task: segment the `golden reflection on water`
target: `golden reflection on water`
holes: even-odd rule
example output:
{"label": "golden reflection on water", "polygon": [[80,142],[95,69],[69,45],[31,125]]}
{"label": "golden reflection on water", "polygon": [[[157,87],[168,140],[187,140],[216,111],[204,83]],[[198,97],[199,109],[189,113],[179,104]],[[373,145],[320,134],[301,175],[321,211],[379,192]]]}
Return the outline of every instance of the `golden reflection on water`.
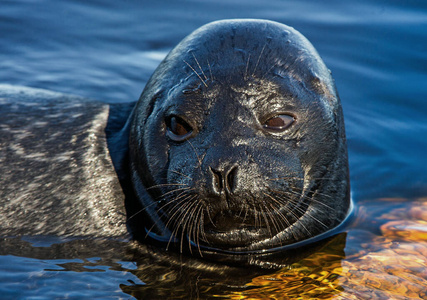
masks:
{"label": "golden reflection on water", "polygon": [[[339,244],[331,245],[301,261],[270,275],[256,277],[246,284],[248,289],[233,293],[227,297],[231,299],[427,299],[427,199],[420,199],[411,203],[406,202],[404,206],[387,211],[371,219],[371,224],[377,224],[378,233],[375,234],[367,230],[361,230],[359,225],[367,222],[365,212],[371,212],[371,207],[360,205],[355,224],[348,232],[346,238],[345,257],[339,254]],[[389,203],[404,202],[399,199],[381,199],[376,205],[386,207]]]}

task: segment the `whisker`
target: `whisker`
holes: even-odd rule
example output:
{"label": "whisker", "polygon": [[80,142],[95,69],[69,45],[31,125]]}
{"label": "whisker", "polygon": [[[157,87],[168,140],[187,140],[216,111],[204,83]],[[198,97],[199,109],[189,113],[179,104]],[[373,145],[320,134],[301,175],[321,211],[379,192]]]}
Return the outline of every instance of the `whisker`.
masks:
{"label": "whisker", "polygon": [[198,61],[193,52],[192,51],[192,55],[194,59],[196,62],[196,63],[201,71],[203,76],[204,76],[205,80],[207,81],[208,79],[205,74]]}
{"label": "whisker", "polygon": [[[180,203],[182,199],[184,201],[193,195],[186,195],[186,193],[185,191],[181,193],[178,196],[171,200],[166,203],[159,208],[158,207],[157,212],[159,212],[164,208],[170,205],[171,204],[175,204],[175,206],[178,200]],[[169,208],[169,210],[173,210],[175,207],[171,208]]]}
{"label": "whisker", "polygon": [[205,239],[203,240],[208,241],[206,234],[204,230],[203,224],[205,223],[204,216],[205,216],[204,211],[205,211],[205,207],[201,205],[202,209],[201,210],[199,222],[199,226],[200,232],[198,235],[199,236],[201,232],[202,239]]}
{"label": "whisker", "polygon": [[198,77],[205,86],[205,87],[209,87],[208,86],[203,79],[190,64],[184,60],[184,63],[186,63]]}
{"label": "whisker", "polygon": [[266,180],[272,181],[276,181],[289,179],[300,180],[304,180],[304,178],[302,177],[293,177],[289,176],[287,177],[283,177],[273,178],[269,178]]}
{"label": "whisker", "polygon": [[251,53],[249,53],[247,62],[246,67],[244,78],[246,80],[247,80],[247,76],[249,64],[251,55]]}
{"label": "whisker", "polygon": [[[197,245],[200,256],[203,257],[203,255],[200,248],[200,242],[199,238],[200,234],[200,229],[202,226],[202,222],[201,224],[203,213],[203,205],[200,203],[198,212],[196,218],[196,245]],[[203,233],[203,229],[202,227],[202,231]]]}
{"label": "whisker", "polygon": [[160,203],[164,201],[169,201],[167,203],[175,201],[179,199],[185,194],[186,194],[192,190],[194,190],[194,188],[193,188],[186,190],[182,190],[178,195],[174,196],[173,200],[171,201],[169,197],[165,197],[165,195],[162,195],[157,198],[156,199],[157,202]]}
{"label": "whisker", "polygon": [[247,205],[245,208],[245,213],[242,223],[244,223],[247,217],[249,209]]}
{"label": "whisker", "polygon": [[[298,208],[298,202],[292,199],[287,199],[287,200],[279,198],[281,200],[286,202],[286,206],[285,207],[290,203],[292,203],[296,204],[289,210],[286,211],[293,216],[297,221],[299,218],[293,211],[292,209],[296,209],[297,210],[300,212],[304,213],[305,212]],[[288,227],[291,225],[289,221],[280,211],[281,210],[277,210],[277,213],[281,215],[283,220],[284,220]],[[283,204],[278,200],[270,195],[263,193],[275,202],[280,205]],[[310,234],[312,233],[305,227],[303,223],[301,223],[301,226]],[[294,238],[297,239],[294,232],[292,231],[291,231]]]}
{"label": "whisker", "polygon": [[207,209],[206,212],[210,221],[212,225],[216,228],[216,227],[210,215],[209,209]]}
{"label": "whisker", "polygon": [[261,223],[260,220],[260,215],[255,205],[254,207],[254,226],[259,228]]}
{"label": "whisker", "polygon": [[[289,227],[291,225],[289,221],[286,216],[282,214],[279,208],[281,207],[275,207],[272,203],[268,203],[273,211],[269,211],[271,215],[271,218],[275,225],[274,225],[278,233]],[[297,239],[295,232],[291,230],[291,233],[295,240],[296,239]],[[283,229],[279,231],[279,227]],[[282,246],[282,242],[280,239],[280,243]],[[285,224],[283,222],[284,220]]]}
{"label": "whisker", "polygon": [[[141,213],[152,206],[155,206],[159,204],[159,202],[157,201],[153,201],[153,202],[148,205],[147,205],[132,215],[127,219],[128,221],[132,219],[137,216],[137,215]],[[174,201],[179,199],[180,196],[184,193],[195,189],[193,188],[188,188],[190,189],[186,189],[176,197],[178,197],[178,199],[174,199]],[[161,196],[158,200],[164,197],[165,195],[165,194]],[[177,189],[173,191],[181,190],[183,189]],[[169,204],[171,203],[166,203]],[[173,192],[172,190],[171,192]],[[173,202],[172,200],[171,202]]]}
{"label": "whisker", "polygon": [[322,192],[319,192],[317,189],[315,193],[315,194],[325,197],[332,199],[335,199],[333,196],[326,194]]}
{"label": "whisker", "polygon": [[[262,193],[266,196],[270,198],[274,202],[280,206],[277,207],[280,207],[282,209],[286,209],[289,204],[289,200],[287,199],[283,199],[279,197],[279,199],[277,199],[266,193]],[[284,202],[281,202],[282,201]]]}
{"label": "whisker", "polygon": [[150,190],[156,188],[162,187],[177,186],[181,186],[185,185],[189,186],[188,185],[183,183],[184,184],[176,183],[172,183],[168,184],[160,184],[152,186],[147,188],[147,190]]}
{"label": "whisker", "polygon": [[148,205],[144,207],[135,213],[130,216],[127,220],[128,221],[132,219],[138,215],[139,214],[146,210],[146,209],[151,207],[152,206],[157,205],[157,202],[153,202]]}
{"label": "whisker", "polygon": [[[309,210],[304,210],[299,207],[295,206],[294,209],[304,215],[306,215],[314,220],[323,226],[327,229],[328,229],[328,226],[326,225],[321,221],[312,215]],[[302,222],[301,225],[303,225]]]}
{"label": "whisker", "polygon": [[[311,233],[309,229],[301,222],[298,224],[302,224],[301,225],[310,236],[311,234]],[[300,218],[291,210],[288,212],[297,220]],[[298,211],[304,215],[306,211],[304,211],[301,209],[297,207],[294,207],[294,209]],[[294,234],[294,238],[296,239],[296,237]]]}
{"label": "whisker", "polygon": [[252,75],[253,77],[255,73],[258,66],[263,53],[265,48],[267,44],[265,44],[262,49],[258,58],[257,62],[253,71]]}
{"label": "whisker", "polygon": [[180,191],[185,191],[193,189],[188,186],[187,187],[175,189],[167,192],[163,194],[162,195],[161,197],[163,198],[168,195],[175,192]]}
{"label": "whisker", "polygon": [[[160,210],[172,204],[173,204],[173,206],[165,209],[165,213],[167,214],[171,214],[173,211],[177,212],[181,209],[179,207],[183,202],[190,201],[188,200],[195,196],[193,195],[182,195],[182,197],[178,198],[168,202],[161,207],[159,208],[158,212],[160,212]],[[175,216],[173,215],[168,218],[171,219]],[[168,225],[170,221],[168,219],[168,222],[167,221],[166,226]]]}
{"label": "whisker", "polygon": [[[265,222],[266,226],[270,236],[271,237],[273,236],[272,233],[270,225],[268,221],[268,219],[265,214],[264,210],[260,207],[260,214],[263,218]],[[264,207],[265,207],[265,204],[262,203]]]}
{"label": "whisker", "polygon": [[[305,180],[305,178],[303,177],[295,177],[287,176],[289,177],[286,177],[270,178],[266,180],[274,181],[290,179],[299,180]],[[325,177],[321,177],[323,178],[310,178],[312,181],[317,180],[333,180],[340,181],[341,179]]]}
{"label": "whisker", "polygon": [[[191,215],[192,209],[195,204],[197,204],[197,202],[195,201],[191,203],[189,200],[190,205],[187,206],[184,211],[184,214],[181,214],[180,217],[181,220],[177,227],[181,226],[181,234],[180,249],[180,253],[183,253],[183,246],[184,236],[187,226],[190,221],[190,218],[187,218],[187,215]],[[191,199],[192,200],[194,200],[196,196]],[[191,251],[191,246],[190,248],[190,253]]]}
{"label": "whisker", "polygon": [[242,212],[243,212],[244,206],[245,205],[241,205],[241,207],[240,211],[237,216],[240,217]]}
{"label": "whisker", "polygon": [[[325,203],[313,198],[314,197],[310,198],[311,201],[319,204],[331,210],[335,210],[334,208],[330,206]],[[326,196],[328,195],[323,195]],[[304,196],[307,197],[309,196]]]}
{"label": "whisker", "polygon": [[[271,192],[282,194],[289,194],[296,195],[302,197],[302,199],[309,199],[309,200],[317,203],[331,210],[334,210],[334,208],[330,206],[325,203],[318,200],[313,197],[309,197],[309,195],[303,195],[293,191],[281,191],[275,190]],[[332,199],[333,197],[329,195],[323,193],[317,192],[318,195],[321,195]]]}
{"label": "whisker", "polygon": [[191,254],[192,252],[191,242],[194,237],[194,224],[196,221],[195,219],[197,208],[198,210],[199,204],[196,198],[196,201],[194,201],[194,206],[192,206],[188,217],[187,224],[187,233],[188,245],[190,252]]}
{"label": "whisker", "polygon": [[[296,220],[300,219],[297,214],[295,214],[293,210],[289,210],[288,213],[292,215],[292,217]],[[299,212],[303,215],[307,212],[298,207],[294,206],[293,209]],[[309,229],[301,222],[299,223],[308,234],[311,235],[311,233]],[[293,231],[292,233],[294,238],[297,239]]]}
{"label": "whisker", "polygon": [[199,163],[199,167],[201,168],[202,164],[202,162],[199,156],[200,155],[198,155],[196,150],[192,144],[189,140],[186,141],[189,143],[193,150],[196,156]]}
{"label": "whisker", "polygon": [[[170,208],[169,211],[173,210],[183,202],[184,202],[189,198],[192,196],[188,194],[186,198],[180,197],[176,198],[160,207],[155,211],[158,213],[165,207],[171,204],[174,204],[174,207]],[[157,220],[153,225],[147,232],[145,236],[146,239],[147,237],[157,223]],[[165,225],[165,227],[167,227],[171,219],[170,217],[168,221]],[[157,204],[157,202],[153,202],[156,204]],[[169,243],[171,239],[172,238],[170,238]]]}
{"label": "whisker", "polygon": [[[263,194],[268,197],[280,206],[276,207],[279,208],[284,204],[275,198],[268,194],[264,193]],[[283,216],[283,220],[284,220],[287,226],[285,227],[289,227],[291,225],[288,219],[281,213],[279,209],[275,209],[277,210],[273,210],[278,214],[279,214]],[[286,201],[286,205],[288,202],[289,201]]]}
{"label": "whisker", "polygon": [[[191,205],[191,200],[190,200],[182,206],[173,213],[170,217],[168,221],[165,226],[169,227],[170,221],[174,220],[172,227],[174,228],[171,235],[171,238],[170,238],[166,247],[166,250],[168,250],[172,237],[177,235],[179,228],[183,220],[183,218],[180,218],[180,220],[176,219],[175,221],[175,217],[179,212],[178,219],[183,213],[185,214],[186,213],[186,209]],[[182,248],[182,239],[181,241],[181,250]],[[194,197],[189,199],[193,199],[197,196],[193,196]],[[186,202],[188,200],[187,198]]]}
{"label": "whisker", "polygon": [[263,79],[274,67],[278,65],[278,63],[273,64],[262,76],[261,79]]}
{"label": "whisker", "polygon": [[213,76],[211,66],[208,59],[207,60],[207,61],[209,69],[211,80],[212,83],[214,79],[213,80]]}
{"label": "whisker", "polygon": [[187,175],[174,170],[171,170],[169,171],[183,176],[188,178],[188,179],[192,180],[192,178]]}
{"label": "whisker", "polygon": [[[275,209],[273,205],[270,202],[270,205],[275,213],[277,214],[279,218],[278,219],[280,222],[284,229],[290,227],[291,225],[287,217],[281,213],[279,209]],[[294,239],[298,239],[297,238],[294,231],[290,230],[291,233],[294,238]],[[285,223],[286,224],[283,224],[282,219]],[[282,225],[287,225],[285,226]]]}
{"label": "whisker", "polygon": [[196,204],[191,210],[191,212],[189,216],[189,224],[187,232],[188,247],[191,254],[192,252],[191,242],[194,240],[195,240],[194,229],[195,222],[197,221],[195,218],[197,210],[198,210],[199,206],[197,199],[196,200],[194,203]]}
{"label": "whisker", "polygon": [[[187,232],[188,246],[191,254],[192,252],[191,242],[192,240],[192,236],[194,236],[194,231],[193,233],[194,228],[194,224],[195,220],[194,221],[196,211],[197,211],[199,205],[198,201],[194,201],[194,205],[196,205],[189,208],[190,211],[189,216],[187,222]],[[184,233],[184,228],[183,231]]]}

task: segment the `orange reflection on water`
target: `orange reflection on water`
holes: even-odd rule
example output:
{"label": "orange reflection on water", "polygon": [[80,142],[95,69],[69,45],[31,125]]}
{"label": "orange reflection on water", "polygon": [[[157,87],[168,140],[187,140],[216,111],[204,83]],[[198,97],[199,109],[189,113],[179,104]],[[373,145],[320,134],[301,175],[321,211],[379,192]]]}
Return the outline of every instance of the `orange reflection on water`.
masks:
{"label": "orange reflection on water", "polygon": [[[234,293],[228,297],[232,299],[427,299],[427,204],[424,198],[409,204],[410,207],[397,208],[381,215],[382,224],[378,224],[381,235],[354,228],[348,229],[346,241],[346,255],[340,254],[344,243],[338,240],[333,242],[323,250],[271,275],[255,277],[246,285],[248,289]],[[383,201],[397,202],[395,199],[384,199]],[[360,211],[370,211],[362,207]]]}

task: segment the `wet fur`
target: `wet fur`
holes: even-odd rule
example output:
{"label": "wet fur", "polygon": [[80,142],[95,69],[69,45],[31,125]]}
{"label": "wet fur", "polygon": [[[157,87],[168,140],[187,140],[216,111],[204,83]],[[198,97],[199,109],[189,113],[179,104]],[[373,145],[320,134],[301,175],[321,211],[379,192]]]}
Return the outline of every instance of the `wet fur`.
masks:
{"label": "wet fur", "polygon": [[[136,105],[112,105],[41,90],[0,86],[0,130],[0,167],[2,171],[0,197],[3,209],[0,215],[3,236],[31,235],[127,237],[125,223],[135,239],[158,243],[164,248],[206,256],[214,252],[237,255],[235,259],[254,259],[241,254],[279,249],[317,236],[339,225],[347,216],[350,202],[346,141],[341,105],[330,74],[311,44],[295,30],[282,24],[260,20],[231,20],[208,24],[187,37],[162,62],[148,83]],[[270,112],[272,106],[285,111],[294,111],[298,116],[297,122],[291,131],[282,135],[269,135],[262,131],[259,118]],[[189,116],[197,134],[184,142],[177,144],[166,137],[165,118],[169,112]],[[235,190],[213,194],[214,171],[229,168],[222,182]],[[127,220],[123,211],[125,201]]]}
{"label": "wet fur", "polygon": [[[336,226],[346,217],[349,206],[349,187],[346,142],[341,107],[332,78],[311,44],[292,28],[274,22],[254,20],[235,20],[213,23],[199,29],[181,42],[160,65],[148,83],[137,105],[132,120],[130,146],[132,178],[143,207],[132,216],[143,215],[147,223],[147,237],[151,232],[165,239],[167,249],[171,243],[178,243],[180,251],[195,249],[201,254],[204,248],[241,252],[287,245],[315,236]],[[291,151],[278,152],[277,137],[271,150],[283,158],[282,163],[256,154],[260,149],[270,149],[255,141],[251,144],[249,135],[231,130],[218,131],[216,140],[212,138],[212,129],[228,122],[226,109],[224,115],[212,115],[216,105],[229,107],[220,100],[231,96],[230,92],[239,95],[237,102],[248,101],[252,98],[260,99],[269,93],[273,97],[298,98],[302,105],[300,110],[304,120],[311,120],[299,124],[292,137],[283,138],[299,156],[293,156]],[[238,165],[238,177],[246,186],[237,197],[210,199],[207,191],[209,183],[206,179],[207,165],[227,161],[226,150],[236,156],[227,163]],[[165,139],[164,119],[167,110],[175,105],[186,115],[198,110],[197,121],[219,119],[220,121],[199,128],[198,134],[204,134],[204,140],[192,138],[178,146]],[[206,227],[215,230],[215,216],[238,230],[207,236]],[[242,233],[248,237],[226,240],[246,224],[250,224],[254,233]],[[228,140],[231,147],[227,149],[217,140]],[[241,140],[233,140],[232,134],[242,135]],[[211,148],[222,148],[214,153]],[[271,163],[280,167],[272,168]],[[248,40],[241,40],[246,35]],[[317,122],[318,128],[312,125]]]}

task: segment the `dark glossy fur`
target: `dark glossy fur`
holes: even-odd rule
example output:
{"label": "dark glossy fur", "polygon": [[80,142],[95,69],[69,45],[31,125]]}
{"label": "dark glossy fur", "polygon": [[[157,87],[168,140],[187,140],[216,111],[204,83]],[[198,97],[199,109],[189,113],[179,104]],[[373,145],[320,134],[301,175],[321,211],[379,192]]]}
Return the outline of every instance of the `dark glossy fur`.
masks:
{"label": "dark glossy fur", "polygon": [[[144,90],[133,113],[130,132],[130,170],[135,191],[144,208],[134,214],[144,214],[146,230],[153,239],[179,244],[181,248],[194,248],[201,252],[205,249],[216,251],[247,252],[284,246],[313,237],[339,225],[347,215],[350,203],[346,140],[341,105],[330,73],[313,47],[302,35],[292,28],[275,22],[260,20],[227,20],[212,23],[200,28],[187,37],[171,51],[154,73]],[[176,142],[168,138],[166,120],[171,115],[179,116],[192,126],[193,133],[186,141]],[[266,132],[261,123],[276,113],[287,113],[295,116],[295,124],[283,133]]]}
{"label": "dark glossy fur", "polygon": [[[0,85],[0,227],[2,236],[39,235],[109,237],[125,237],[128,231],[138,240],[156,242],[163,248],[173,247],[180,252],[188,251],[223,261],[262,265],[258,257],[239,254],[280,250],[290,251],[289,257],[296,257],[294,247],[301,251],[300,242],[330,236],[329,231],[343,222],[349,211],[349,183],[346,142],[341,105],[330,73],[310,43],[294,29],[278,23],[261,20],[225,20],[203,26],[184,39],[161,63],[147,84],[137,104],[106,104],[87,99],[42,90]],[[166,122],[171,115],[181,117],[191,128],[191,133],[181,141],[173,141]],[[270,132],[263,125],[265,121],[278,114],[293,115],[294,123],[282,132]],[[288,256],[278,251],[275,255],[288,262]],[[316,249],[312,244],[304,248]]]}

